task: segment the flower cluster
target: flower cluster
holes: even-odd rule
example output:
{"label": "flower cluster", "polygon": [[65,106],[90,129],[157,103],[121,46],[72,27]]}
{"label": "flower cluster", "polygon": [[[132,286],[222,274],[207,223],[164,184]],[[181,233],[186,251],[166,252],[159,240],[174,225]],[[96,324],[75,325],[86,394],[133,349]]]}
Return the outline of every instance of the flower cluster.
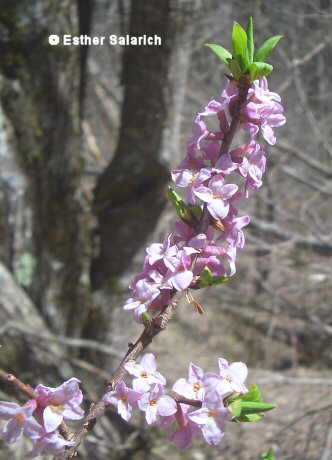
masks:
{"label": "flower cluster", "polygon": [[[262,179],[266,166],[266,159],[263,145],[257,141],[259,133],[272,146],[276,141],[273,128],[286,123],[279,95],[269,91],[266,77],[254,81],[248,89],[244,101],[240,101],[240,87],[234,82],[229,80],[226,87],[219,97],[211,101],[195,117],[192,137],[188,143],[186,156],[177,169],[170,170],[174,185],[183,190],[187,209],[191,210],[191,216],[176,222],[173,232],[167,235],[163,243],[150,245],[147,249],[142,272],[133,279],[130,285],[132,296],[124,305],[124,309],[133,311],[136,321],[141,322],[143,313],[160,311],[167,304],[174,293],[197,285],[197,280],[206,267],[213,277],[231,277],[236,271],[235,262],[237,249],[243,248],[245,241],[243,229],[249,222],[249,216],[238,216],[236,203],[239,199],[248,198],[250,189],[257,190],[262,184]],[[247,142],[223,153],[223,142],[229,134],[235,114],[237,118],[236,128],[242,129],[250,135]],[[217,125],[216,130],[208,129],[213,119]],[[238,185],[229,179],[237,177]]]}
{"label": "flower cluster", "polygon": [[103,401],[108,405],[114,406],[120,416],[126,421],[131,418],[133,406],[145,413],[146,422],[150,425],[158,424],[162,427],[168,426],[175,422],[177,426],[176,431],[171,434],[169,438],[178,448],[185,449],[189,446],[194,435],[201,433],[205,441],[212,446],[218,444],[224,435],[225,423],[233,418],[233,414],[224,403],[225,399],[234,393],[243,394],[248,391],[244,384],[247,376],[247,367],[244,363],[236,362],[229,365],[225,359],[219,357],[219,374],[204,371],[193,363],[189,364],[188,379],[181,378],[175,382],[172,388],[172,396],[166,394],[166,379],[158,372],[155,357],[151,352],[141,358],[140,362],[130,361],[125,365],[127,372],[134,377],[131,388],[126,385],[124,381],[120,381],[114,390],[104,394]]}
{"label": "flower cluster", "polygon": [[63,452],[64,448],[74,445],[74,443],[66,440],[59,434],[58,429],[63,419],[74,420],[80,419],[84,416],[84,412],[80,407],[83,397],[82,393],[78,386],[79,380],[75,378],[71,378],[58,387],[53,388],[42,385],[38,385],[35,389],[36,398],[30,400],[22,406],[15,403],[0,401],[0,419],[7,421],[7,422],[0,432],[0,437],[5,441],[10,444],[14,443],[23,435],[29,439],[33,444],[33,448],[27,455],[30,459],[39,455],[57,455]]}

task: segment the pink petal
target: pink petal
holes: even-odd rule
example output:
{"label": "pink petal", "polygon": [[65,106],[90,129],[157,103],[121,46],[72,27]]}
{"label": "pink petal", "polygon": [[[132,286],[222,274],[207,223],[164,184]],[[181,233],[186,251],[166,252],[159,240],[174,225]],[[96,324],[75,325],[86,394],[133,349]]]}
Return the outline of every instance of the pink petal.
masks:
{"label": "pink petal", "polygon": [[207,423],[210,417],[209,416],[209,409],[205,408],[202,408],[188,414],[188,418],[193,422],[196,424],[201,425],[203,425]]}
{"label": "pink petal", "polygon": [[117,409],[118,413],[125,421],[129,421],[130,417],[131,419],[132,411],[132,406],[125,402],[120,399],[118,402]]}
{"label": "pink petal", "polygon": [[248,369],[245,363],[241,362],[235,362],[230,365],[230,369],[232,373],[236,379],[238,383],[242,383],[246,380],[248,373]]}
{"label": "pink petal", "polygon": [[156,371],[157,367],[155,356],[151,353],[147,353],[142,357],[140,361],[140,365],[149,373],[153,373]]}
{"label": "pink petal", "polygon": [[16,442],[21,436],[23,432],[23,424],[21,423],[17,423],[16,419],[11,419],[8,423],[5,428],[2,432],[2,437],[6,442],[10,444]]}
{"label": "pink petal", "polygon": [[128,310],[136,309],[136,308],[140,306],[141,302],[138,300],[134,298],[129,298],[126,303],[123,307],[123,309]]}
{"label": "pink petal", "polygon": [[66,418],[72,420],[78,420],[84,417],[84,410],[77,406],[69,405],[67,406],[66,406],[62,413],[64,418]]}
{"label": "pink petal", "polygon": [[139,401],[138,402],[138,406],[140,410],[145,411],[146,411],[148,406],[149,406],[150,398],[150,394],[148,393],[143,393]]}
{"label": "pink petal", "polygon": [[199,186],[201,187],[198,187],[193,191],[195,195],[203,201],[206,202],[211,202],[213,199],[213,195],[212,191],[208,188],[204,186]]}
{"label": "pink petal", "polygon": [[160,373],[156,371],[151,377],[151,381],[152,379],[154,383],[157,383],[161,385],[166,385],[166,380],[164,376]]}
{"label": "pink petal", "polygon": [[132,383],[134,391],[141,393],[144,393],[150,390],[150,387],[151,385],[148,379],[144,378],[135,378]]}
{"label": "pink petal", "polygon": [[144,371],[144,367],[140,364],[138,364],[134,361],[128,361],[124,366],[124,367],[128,373],[137,377],[141,377],[140,376]]}
{"label": "pink petal", "polygon": [[168,439],[175,444],[175,446],[179,449],[187,449],[189,446],[192,440],[192,431],[189,425],[185,426],[187,427],[182,427],[180,428],[172,434],[170,435]]}
{"label": "pink petal", "polygon": [[49,433],[57,429],[63,420],[63,416],[62,412],[58,412],[59,408],[58,407],[54,408],[52,407],[54,406],[49,406],[44,409],[43,414],[43,419],[45,431]]}
{"label": "pink petal", "polygon": [[184,378],[179,378],[174,384],[172,388],[172,390],[180,395],[187,397],[186,395],[191,386],[188,383]]}
{"label": "pink petal", "polygon": [[264,139],[271,145],[275,145],[276,141],[276,138],[272,129],[269,125],[265,123],[261,128]]}
{"label": "pink petal", "polygon": [[194,383],[203,379],[204,374],[203,370],[199,367],[192,363],[189,364],[188,378],[189,382]]}
{"label": "pink petal", "polygon": [[8,420],[12,418],[21,408],[18,404],[14,403],[7,402],[3,401],[0,401],[0,418],[4,420]]}
{"label": "pink petal", "polygon": [[209,203],[207,207],[211,215],[216,219],[223,219],[228,215],[229,209],[229,203],[221,199],[215,199]]}
{"label": "pink petal", "polygon": [[40,424],[36,422],[36,420],[32,417],[29,418],[29,419],[25,421],[24,426],[24,435],[30,439],[31,440],[33,440],[40,437],[44,431],[44,430]]}
{"label": "pink petal", "polygon": [[229,369],[229,365],[227,360],[223,358],[219,358],[218,361],[219,368],[221,376],[222,375],[224,374],[222,373],[224,370],[228,370]]}
{"label": "pink petal", "polygon": [[203,436],[207,443],[211,445],[215,445],[219,444],[221,440],[224,435],[224,432],[220,430],[220,429],[216,423],[212,418],[209,423],[205,424],[202,428],[201,427]]}
{"label": "pink petal", "polygon": [[227,184],[222,187],[222,192],[221,194],[222,198],[226,200],[231,198],[237,191],[238,190],[238,186],[235,184]]}
{"label": "pink petal", "polygon": [[162,416],[169,416],[175,414],[177,411],[177,405],[174,399],[169,396],[165,395],[160,397],[157,404],[158,410],[158,414]]}
{"label": "pink petal", "polygon": [[188,270],[178,272],[170,278],[170,280],[173,286],[177,291],[181,291],[184,290],[189,287],[193,279],[193,275],[192,271]]}
{"label": "pink petal", "polygon": [[156,423],[157,419],[157,405],[152,405],[148,404],[145,414],[147,423],[150,425]]}

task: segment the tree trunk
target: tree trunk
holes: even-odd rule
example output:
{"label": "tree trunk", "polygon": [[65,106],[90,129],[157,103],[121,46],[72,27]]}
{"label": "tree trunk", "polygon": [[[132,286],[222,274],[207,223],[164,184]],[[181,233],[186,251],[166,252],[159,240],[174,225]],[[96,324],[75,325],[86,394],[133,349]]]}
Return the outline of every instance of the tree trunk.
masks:
{"label": "tree trunk", "polygon": [[[85,314],[84,300],[88,287],[82,276],[87,269],[87,255],[89,251],[89,239],[80,197],[83,161],[80,155],[79,97],[81,89],[80,70],[80,56],[78,47],[52,46],[48,44],[48,34],[55,33],[61,36],[69,31],[78,33],[79,27],[76,5],[72,1],[54,2],[42,0],[31,2],[27,0],[4,2],[0,16],[1,52],[0,73],[0,99],[9,129],[13,132],[13,144],[8,146],[27,182],[27,189],[24,195],[25,215],[31,214],[31,218],[27,218],[27,228],[19,246],[31,257],[31,280],[25,287],[46,321],[56,331],[70,335],[80,335],[81,319]],[[22,254],[13,254],[18,261]],[[15,185],[13,194],[20,192]]]}
{"label": "tree trunk", "polygon": [[[170,1],[157,0],[152,3],[141,0],[131,2],[129,34],[133,36],[158,34],[162,40],[162,46],[130,46],[125,49],[123,56],[122,82],[124,86],[124,97],[121,118],[121,126],[118,144],[113,159],[99,179],[95,191],[95,201],[94,206],[98,221],[99,252],[93,261],[91,272],[92,288],[99,291],[103,290],[108,296],[107,306],[100,306],[93,311],[87,321],[86,336],[93,336],[98,329],[99,339],[103,339],[108,330],[110,304],[117,300],[116,294],[125,271],[140,250],[155,227],[162,212],[166,201],[165,187],[168,179],[167,168],[160,159],[162,138],[167,118],[165,87],[166,89],[172,36],[170,29]],[[100,326],[105,324],[104,331]]]}

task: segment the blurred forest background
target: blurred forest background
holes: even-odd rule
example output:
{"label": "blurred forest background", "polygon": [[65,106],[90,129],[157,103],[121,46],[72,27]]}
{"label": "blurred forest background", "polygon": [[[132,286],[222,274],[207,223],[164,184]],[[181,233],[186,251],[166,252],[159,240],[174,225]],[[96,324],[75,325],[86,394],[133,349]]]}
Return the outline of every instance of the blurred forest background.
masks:
{"label": "blurred forest background", "polygon": [[[220,92],[225,82],[224,69],[203,43],[219,43],[228,48],[232,21],[245,24],[250,14],[255,20],[256,43],[273,34],[285,35],[271,61],[275,68],[270,83],[271,90],[281,93],[288,123],[277,131],[277,146],[267,148],[268,168],[263,188],[244,204],[241,212],[252,215],[245,249],[238,253],[238,274],[226,285],[202,292],[199,299],[207,311],[201,318],[188,305],[183,304],[168,329],[150,347],[169,382],[186,375],[189,360],[206,369],[217,369],[217,356],[246,361],[250,367],[249,381],[259,383],[266,399],[278,403],[278,409],[256,424],[229,426],[223,442],[216,448],[210,448],[198,440],[188,452],[178,452],[157,429],[147,429],[139,416],[126,425],[110,414],[99,422],[80,450],[79,459],[258,459],[262,451],[273,446],[278,459],[332,459],[332,318],[331,313],[332,199],[332,86],[331,46],[332,0],[28,0],[0,0],[0,331],[1,337],[0,366],[33,386],[40,382],[54,387],[73,375],[81,378],[87,399],[93,401],[140,328],[122,308],[130,278],[141,269],[145,244],[162,240],[175,216],[166,198],[169,167],[175,167],[183,156],[195,112]],[[157,34],[163,38],[162,47],[78,46],[49,46],[48,34],[64,35]],[[24,443],[11,452],[2,445],[0,459],[22,459],[27,448]],[[15,399],[11,388],[1,385],[0,400]]]}

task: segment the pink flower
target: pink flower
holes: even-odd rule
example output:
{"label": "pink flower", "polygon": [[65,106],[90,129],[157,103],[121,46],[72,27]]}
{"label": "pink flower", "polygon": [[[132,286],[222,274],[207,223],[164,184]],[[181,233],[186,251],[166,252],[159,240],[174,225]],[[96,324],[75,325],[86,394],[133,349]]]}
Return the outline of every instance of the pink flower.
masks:
{"label": "pink flower", "polygon": [[30,400],[25,405],[21,406],[15,403],[0,401],[0,419],[8,421],[4,428],[0,431],[0,437],[9,444],[16,442],[21,437],[23,433],[28,436],[34,431],[38,431],[41,427],[36,421],[32,415],[37,406],[36,400]]}
{"label": "pink flower", "polygon": [[128,299],[125,304],[123,308],[126,310],[134,310],[139,315],[147,311],[150,304],[160,293],[159,289],[151,283],[148,282],[144,279],[140,279],[136,284],[133,293],[134,297]]}
{"label": "pink flower", "polygon": [[266,158],[263,150],[260,144],[254,143],[256,142],[252,142],[248,145],[248,149],[246,154],[243,158],[241,165],[239,165],[239,173],[246,179],[244,187],[245,193],[245,197],[248,198],[248,187],[250,186],[256,190],[261,187],[262,183],[262,178],[265,171],[266,165]]}
{"label": "pink flower", "polygon": [[193,435],[201,431],[195,423],[191,421],[188,415],[190,408],[188,405],[181,404],[177,404],[177,411],[175,415],[175,418],[178,425],[178,429],[174,433],[170,435],[168,439],[173,443],[174,443],[176,447],[180,449],[184,449],[188,448],[192,440]]}
{"label": "pink flower", "polygon": [[83,399],[83,395],[78,385],[80,382],[77,378],[73,377],[58,387],[54,388],[48,387],[40,384],[34,389],[38,395],[37,402],[38,406],[37,411],[41,413],[45,430],[48,433],[53,431],[58,428],[64,418],[72,420],[77,420],[83,418],[84,412],[80,406]]}
{"label": "pink flower", "polygon": [[56,432],[48,433],[45,431],[41,430],[39,436],[33,439],[33,449],[27,453],[26,458],[32,458],[37,457],[40,455],[50,455],[54,456],[59,455],[63,453],[65,448],[75,445],[75,442],[68,441],[63,438]]}
{"label": "pink flower", "polygon": [[152,353],[148,353],[143,356],[139,364],[134,361],[130,361],[124,366],[128,373],[136,377],[133,381],[133,387],[135,391],[140,392],[146,392],[150,390],[151,384],[155,384],[166,385],[166,379],[156,370],[157,366],[155,358]]}
{"label": "pink flower", "polygon": [[238,186],[234,184],[224,184],[224,179],[221,174],[213,177],[209,182],[209,187],[201,186],[196,189],[195,194],[203,201],[208,203],[207,208],[211,215],[216,219],[222,219],[226,217],[229,211],[229,205],[228,200],[238,191]]}
{"label": "pink flower", "polygon": [[229,413],[228,409],[224,407],[222,397],[216,392],[210,392],[204,399],[202,408],[190,413],[188,416],[191,421],[197,425],[198,425],[202,432],[204,438],[207,443],[211,445],[218,445],[224,435],[225,422],[231,418],[231,414]]}
{"label": "pink flower", "polygon": [[168,269],[173,269],[176,258],[177,253],[179,249],[174,245],[172,245],[172,234],[170,234],[165,237],[163,244],[158,243],[154,243],[147,247],[146,251],[148,255],[148,261],[151,266],[157,262],[157,261],[162,260]]}
{"label": "pink flower", "polygon": [[185,188],[186,200],[191,204],[196,204],[195,191],[196,189],[211,177],[211,168],[203,168],[197,171],[190,169],[175,169],[171,170],[172,179],[175,184],[179,187]]}
{"label": "pink flower", "polygon": [[178,291],[183,291],[189,287],[193,279],[193,273],[191,269],[190,270],[192,261],[191,258],[190,253],[198,253],[198,251],[192,248],[187,248],[187,247],[178,252],[178,262],[176,268],[168,273],[167,277],[167,281],[170,286]]}
{"label": "pink flower", "polygon": [[177,409],[177,405],[174,399],[169,396],[164,394],[164,390],[162,385],[156,384],[151,392],[144,393],[138,403],[139,409],[145,412],[146,421],[149,425],[153,424],[157,422],[159,416],[166,417],[170,416],[176,413]]}
{"label": "pink flower", "polygon": [[221,233],[219,239],[224,240],[228,243],[238,248],[243,248],[245,243],[245,238],[243,233],[242,228],[248,225],[250,221],[249,216],[234,217],[226,216],[228,217],[221,222],[224,227],[224,232]]}
{"label": "pink flower", "polygon": [[216,163],[214,169],[217,173],[221,173],[224,175],[228,175],[237,170],[239,166],[238,163],[234,162],[232,159],[231,155],[228,153],[220,156],[220,157]]}
{"label": "pink flower", "polygon": [[264,77],[254,81],[253,86],[249,89],[248,96],[248,102],[242,111],[243,113],[243,121],[242,125],[244,129],[248,130],[252,138],[255,137],[259,130],[260,129],[264,138],[270,145],[274,145],[277,141],[272,128],[285,124],[286,120],[285,116],[283,114],[283,108],[280,102],[281,100],[279,95],[269,91],[266,78]]}
{"label": "pink flower", "polygon": [[245,393],[248,391],[244,384],[247,377],[248,371],[246,364],[241,362],[235,362],[229,365],[227,360],[220,358],[218,360],[220,372],[220,375],[212,373],[206,373],[204,377],[204,387],[207,393],[213,391],[217,391],[223,398],[233,393]]}
{"label": "pink flower", "polygon": [[118,413],[125,421],[129,420],[132,414],[132,408],[137,402],[141,398],[141,393],[137,392],[126,386],[124,382],[120,381],[116,386],[115,391],[111,391],[105,394],[102,399],[105,403],[110,404],[116,407]]}
{"label": "pink flower", "polygon": [[189,399],[193,399],[202,401],[204,396],[203,381],[204,373],[202,369],[194,364],[190,362],[188,373],[188,380],[181,378],[176,381],[173,386],[172,390],[179,394]]}

